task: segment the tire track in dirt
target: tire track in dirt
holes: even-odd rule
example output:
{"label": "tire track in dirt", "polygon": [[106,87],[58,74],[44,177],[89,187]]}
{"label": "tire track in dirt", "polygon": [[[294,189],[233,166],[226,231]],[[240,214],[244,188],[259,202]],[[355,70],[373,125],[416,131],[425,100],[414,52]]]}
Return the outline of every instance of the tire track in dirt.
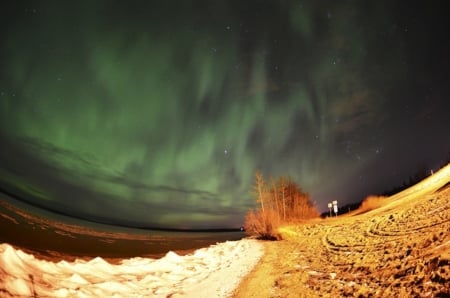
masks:
{"label": "tire track in dirt", "polygon": [[[277,276],[272,286],[270,297],[450,297],[450,187],[441,187],[437,186],[433,189],[426,189],[422,184],[386,201],[385,205],[377,209],[359,215],[338,217],[290,227],[291,236],[287,241],[295,243],[295,252],[287,253],[285,258],[272,268]],[[449,180],[450,174],[445,179]]]}
{"label": "tire track in dirt", "polygon": [[450,238],[450,188],[427,196],[409,204],[407,208],[400,207],[383,214],[367,214],[363,216],[363,220],[348,218],[328,227],[322,239],[323,248],[329,255],[334,264],[329,266],[328,271],[334,271],[337,278],[327,282],[335,285],[333,292],[342,296],[365,296],[370,295],[387,297],[393,294],[420,297],[448,297],[450,293],[450,268],[449,264]]}

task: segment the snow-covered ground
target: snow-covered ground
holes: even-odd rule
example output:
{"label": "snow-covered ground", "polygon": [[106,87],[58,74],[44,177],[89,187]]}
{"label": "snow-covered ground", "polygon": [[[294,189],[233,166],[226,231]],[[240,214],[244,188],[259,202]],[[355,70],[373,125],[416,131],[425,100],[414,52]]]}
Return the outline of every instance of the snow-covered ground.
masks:
{"label": "snow-covered ground", "polygon": [[39,259],[7,244],[0,244],[0,292],[3,297],[154,297],[228,297],[237,286],[242,278],[251,270],[263,254],[263,246],[255,240],[244,239],[237,241],[228,241],[197,250],[190,255],[180,256],[172,252],[167,253],[165,257],[158,259],[142,258],[138,257],[123,260],[118,264],[112,264],[98,257],[89,261],[77,260],[73,262],[61,261],[57,263]]}

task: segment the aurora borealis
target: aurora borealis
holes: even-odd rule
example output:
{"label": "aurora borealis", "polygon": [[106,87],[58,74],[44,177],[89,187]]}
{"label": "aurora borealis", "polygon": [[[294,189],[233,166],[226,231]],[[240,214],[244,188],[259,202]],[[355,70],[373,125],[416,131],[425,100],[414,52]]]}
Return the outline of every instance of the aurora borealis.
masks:
{"label": "aurora borealis", "polygon": [[121,1],[3,1],[1,5],[0,90],[0,185],[3,190],[37,206],[81,218],[110,223],[149,227],[180,228],[240,227],[246,211],[254,205],[251,193],[255,170],[261,170],[265,177],[290,176],[310,195],[322,211],[331,200],[349,203],[400,184],[420,166],[437,167],[445,161],[450,151],[449,82],[449,54],[448,22],[443,1],[404,3],[399,1]]}

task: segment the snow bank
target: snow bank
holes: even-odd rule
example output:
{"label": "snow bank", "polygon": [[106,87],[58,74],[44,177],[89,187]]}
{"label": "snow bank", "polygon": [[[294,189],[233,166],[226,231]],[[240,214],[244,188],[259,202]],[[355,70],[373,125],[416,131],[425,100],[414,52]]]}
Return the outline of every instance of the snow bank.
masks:
{"label": "snow bank", "polygon": [[101,258],[96,258],[88,261],[77,260],[73,262],[61,261],[56,263],[38,259],[31,255],[15,249],[8,244],[0,244],[0,292],[7,297],[31,296],[36,297],[154,297],[225,297],[229,296],[241,280],[254,266],[263,254],[263,246],[255,240],[245,239],[237,241],[228,241],[197,250],[192,255],[180,256],[173,252],[169,252],[162,259],[139,258],[124,259],[117,265],[110,264]]}

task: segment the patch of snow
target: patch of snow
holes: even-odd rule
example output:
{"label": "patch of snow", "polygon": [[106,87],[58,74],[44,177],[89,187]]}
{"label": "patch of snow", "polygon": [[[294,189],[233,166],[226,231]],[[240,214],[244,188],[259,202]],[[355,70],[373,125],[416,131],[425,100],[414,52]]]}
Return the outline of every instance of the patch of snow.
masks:
{"label": "patch of snow", "polygon": [[61,261],[57,263],[38,259],[31,255],[15,249],[7,243],[0,244],[0,290],[11,296],[81,297],[204,297],[226,297],[232,294],[242,278],[250,272],[263,254],[263,246],[255,240],[245,239],[237,241],[228,241],[197,250],[192,255],[180,256],[173,252],[169,252],[162,259],[139,258],[124,259],[117,265],[111,264],[98,257],[89,261],[77,260],[73,262]]}

